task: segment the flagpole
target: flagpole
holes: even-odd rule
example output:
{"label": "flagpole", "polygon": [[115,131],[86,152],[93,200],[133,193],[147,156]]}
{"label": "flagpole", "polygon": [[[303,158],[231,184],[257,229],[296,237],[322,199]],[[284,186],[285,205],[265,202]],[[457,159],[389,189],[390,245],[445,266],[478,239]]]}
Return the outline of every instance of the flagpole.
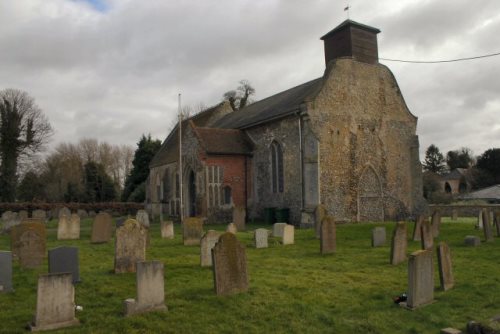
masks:
{"label": "flagpole", "polygon": [[179,92],[178,97],[178,106],[179,128],[179,169],[178,173],[179,177],[179,185],[180,207],[180,211],[179,215],[182,224],[183,218],[183,198],[182,165],[182,122],[181,101],[181,95]]}

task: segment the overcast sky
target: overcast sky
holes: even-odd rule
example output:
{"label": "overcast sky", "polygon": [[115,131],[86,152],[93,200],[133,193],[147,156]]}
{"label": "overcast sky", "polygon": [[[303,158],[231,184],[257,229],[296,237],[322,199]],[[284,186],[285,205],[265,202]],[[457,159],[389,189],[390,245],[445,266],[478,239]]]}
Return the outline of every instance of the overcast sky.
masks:
{"label": "overcast sky", "polygon": [[[248,79],[256,89],[257,100],[321,76],[324,70],[323,44],[318,38],[346,19],[346,1],[318,0],[208,0],[202,1],[142,0],[0,0],[0,88],[19,88],[31,94],[48,117],[55,130],[50,146],[63,142],[75,142],[84,137],[91,137],[114,144],[135,144],[143,132],[163,140],[176,115],[178,93],[182,93],[183,105],[213,105],[220,102],[223,92],[236,87],[240,79]],[[394,73],[411,112],[417,116],[421,151],[434,142],[443,152],[465,146],[471,148],[476,155],[489,148],[500,147],[500,56],[479,60],[440,64],[405,64],[383,61]],[[435,60],[459,58],[500,52],[500,0],[351,0],[350,19],[379,28],[379,57],[418,60]]]}

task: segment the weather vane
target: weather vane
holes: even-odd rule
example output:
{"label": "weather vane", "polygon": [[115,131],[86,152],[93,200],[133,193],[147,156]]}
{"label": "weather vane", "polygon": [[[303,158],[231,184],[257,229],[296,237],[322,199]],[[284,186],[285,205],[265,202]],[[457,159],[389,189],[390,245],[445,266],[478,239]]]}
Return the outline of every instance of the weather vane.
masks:
{"label": "weather vane", "polygon": [[344,9],[345,12],[347,12],[347,19],[350,19],[349,12],[350,8],[351,8],[348,2],[347,5]]}

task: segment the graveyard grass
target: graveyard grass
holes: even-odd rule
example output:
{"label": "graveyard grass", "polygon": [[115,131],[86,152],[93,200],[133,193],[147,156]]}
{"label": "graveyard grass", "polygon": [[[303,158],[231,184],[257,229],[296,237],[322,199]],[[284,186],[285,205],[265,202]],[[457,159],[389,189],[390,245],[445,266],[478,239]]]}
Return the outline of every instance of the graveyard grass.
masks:
{"label": "graveyard grass", "polygon": [[[337,227],[337,254],[321,255],[319,241],[314,236],[314,231],[296,229],[295,245],[281,246],[276,239],[270,238],[268,249],[254,249],[251,231],[259,227],[272,228],[261,224],[248,224],[246,232],[238,232],[236,237],[246,245],[250,286],[248,293],[225,297],[215,296],[212,269],[200,267],[199,246],[183,246],[180,227],[175,225],[175,240],[160,239],[159,224],[152,224],[151,244],[147,252],[147,260],[161,260],[165,266],[165,302],[169,311],[150,313],[129,318],[123,317],[123,303],[126,298],[136,298],[135,274],[112,274],[114,255],[114,240],[106,244],[89,244],[91,220],[82,220],[81,240],[56,241],[56,221],[49,222],[47,249],[69,244],[79,247],[81,283],[76,285],[76,303],[84,308],[75,315],[81,321],[81,326],[57,331],[63,333],[286,333],[294,332],[311,333],[437,333],[441,328],[452,327],[463,329],[468,320],[484,321],[500,312],[500,269],[498,258],[500,251],[500,238],[476,248],[465,248],[463,240],[466,235],[477,235],[484,239],[481,231],[474,229],[475,218],[462,218],[454,222],[444,217],[440,237],[435,241],[447,241],[451,249],[455,287],[447,292],[439,292],[439,279],[436,268],[435,285],[435,303],[413,311],[400,308],[392,302],[392,297],[407,291],[407,262],[395,266],[389,265],[390,243],[394,223],[341,225]],[[0,294],[0,333],[25,333],[25,325],[31,320],[35,310],[37,275],[48,272],[46,258],[44,265],[36,270],[21,269],[15,262],[13,276],[15,292],[10,294]],[[376,226],[387,226],[387,244],[383,247],[371,248],[371,230]],[[4,235],[0,237],[0,250],[10,250],[9,238]],[[409,252],[420,249],[420,243],[410,241],[408,247]],[[224,231],[225,225],[204,227]],[[408,238],[412,234],[413,223],[408,225]]]}

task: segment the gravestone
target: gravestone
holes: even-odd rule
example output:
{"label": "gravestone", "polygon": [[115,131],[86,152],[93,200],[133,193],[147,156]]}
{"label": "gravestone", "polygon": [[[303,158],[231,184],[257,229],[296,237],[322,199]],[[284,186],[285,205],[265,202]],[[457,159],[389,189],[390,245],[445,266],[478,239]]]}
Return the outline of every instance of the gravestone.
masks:
{"label": "gravestone", "polygon": [[145,261],[146,255],[146,229],[134,219],[128,219],[124,224],[124,225],[116,230],[115,251],[114,269],[115,273],[136,272],[136,262]]}
{"label": "gravestone", "polygon": [[109,214],[105,212],[100,212],[95,218],[92,226],[91,243],[108,243],[112,236],[112,218]]}
{"label": "gravestone", "polygon": [[372,247],[380,247],[385,245],[386,241],[386,228],[384,227],[376,227],[372,229]]}
{"label": "gravestone", "polygon": [[146,211],[141,209],[142,210],[138,210],[136,216],[136,220],[144,227],[149,228],[150,224],[149,220],[149,216],[147,212]]}
{"label": "gravestone", "polygon": [[423,220],[425,219],[423,215],[418,215],[415,220],[413,233],[412,240],[415,241],[420,241],[421,239],[421,228]]}
{"label": "gravestone", "polygon": [[48,263],[49,273],[72,273],[72,283],[74,284],[80,282],[79,267],[79,263],[78,248],[76,247],[62,246],[48,251]]}
{"label": "gravestone", "polygon": [[185,246],[192,245],[200,245],[200,240],[203,234],[203,222],[200,218],[194,217],[184,218],[183,225],[183,242]]}
{"label": "gravestone", "polygon": [[47,215],[45,210],[43,210],[37,209],[32,212],[32,218],[36,219],[40,219],[43,222],[47,220]]}
{"label": "gravestone", "polygon": [[272,235],[275,237],[283,237],[283,233],[284,229],[287,224],[285,223],[277,223],[273,224],[273,230]]}
{"label": "gravestone", "polygon": [[164,266],[162,262],[156,261],[150,261],[148,262],[137,262],[136,283],[137,299],[127,299],[124,304],[125,308],[125,316],[130,316],[136,314],[144,313],[153,311],[168,310],[164,302],[165,297],[164,288]]}
{"label": "gravestone", "polygon": [[60,208],[58,213],[58,217],[59,219],[64,215],[70,217],[71,215],[71,211],[66,207],[62,207],[64,208]]}
{"label": "gravestone", "polygon": [[[20,258],[21,254],[21,247],[23,250],[23,263],[27,263],[28,267],[32,266],[28,263],[34,260],[33,266],[39,266],[45,255],[46,231],[45,225],[38,220],[34,219],[28,219],[21,224],[16,226],[11,229],[11,249],[13,257]],[[30,254],[34,256],[30,261]]]}
{"label": "gravestone", "polygon": [[202,267],[208,267],[212,266],[212,255],[211,251],[217,242],[221,234],[213,230],[209,230],[200,240],[200,262]]}
{"label": "gravestone", "polygon": [[480,245],[481,243],[481,241],[479,237],[475,236],[470,236],[470,235],[465,237],[464,242],[466,246],[475,247]]}
{"label": "gravestone", "polygon": [[226,232],[227,232],[231,233],[236,234],[238,230],[237,229],[236,225],[233,223],[229,223],[226,228]]}
{"label": "gravestone", "polygon": [[76,240],[80,239],[80,218],[77,214],[73,214],[70,216],[66,216],[64,215],[59,218],[57,234],[57,240]]}
{"label": "gravestone", "polygon": [[248,288],[247,262],[246,257],[245,247],[239,242],[234,234],[226,232],[220,236],[218,241],[212,250],[213,267],[215,291],[217,295],[228,295],[241,292],[246,292]]}
{"label": "gravestone", "polygon": [[483,223],[482,214],[482,210],[480,210],[478,214],[478,222],[477,226],[479,229],[483,229]]}
{"label": "gravestone", "polygon": [[407,305],[408,308],[413,309],[433,302],[434,294],[434,276],[433,253],[431,250],[418,250],[410,255],[408,263],[408,282]]}
{"label": "gravestone", "polygon": [[1,218],[3,222],[8,221],[12,219],[17,218],[17,213],[15,213],[11,211],[5,211],[7,212],[3,212]]}
{"label": "gravestone", "polygon": [[282,244],[285,245],[295,244],[294,243],[294,232],[295,228],[294,225],[292,225],[286,224],[286,225],[283,230]]}
{"label": "gravestone", "polygon": [[20,212],[19,210],[18,216],[21,221],[25,220],[29,218],[28,211],[26,210],[21,210]]}
{"label": "gravestone", "polygon": [[321,254],[330,254],[336,252],[336,225],[333,217],[325,216],[322,221],[320,227],[320,250]]}
{"label": "gravestone", "polygon": [[397,222],[394,230],[391,245],[391,257],[390,262],[393,266],[403,262],[407,259],[406,252],[407,254],[407,226],[406,222]]}
{"label": "gravestone", "polygon": [[79,321],[75,317],[74,287],[72,283],[72,275],[69,273],[59,273],[39,276],[38,282],[36,312],[33,323],[30,326],[31,331],[51,330],[78,325]]}
{"label": "gravestone", "polygon": [[254,231],[254,244],[255,248],[268,248],[268,238],[269,232],[268,230],[263,228],[259,228]]}
{"label": "gravestone", "polygon": [[172,221],[164,221],[162,222],[161,223],[161,237],[164,238],[169,239],[173,239],[174,237],[174,225]]}
{"label": "gravestone", "polygon": [[428,220],[424,220],[422,223],[421,228],[421,241],[422,249],[426,250],[431,249],[433,248],[434,242],[432,228]]}
{"label": "gravestone", "polygon": [[452,266],[451,255],[450,250],[448,246],[445,242],[440,242],[437,248],[438,267],[440,279],[441,288],[444,292],[450,289],[454,286],[454,279],[452,271]]}
{"label": "gravestone", "polygon": [[88,218],[88,214],[86,210],[82,209],[78,209],[77,211],[77,215],[81,218],[79,219],[84,219]]}
{"label": "gravestone", "polygon": [[7,251],[0,251],[0,293],[7,293],[13,291],[12,284],[12,253]]}
{"label": "gravestone", "polygon": [[432,215],[432,220],[431,220],[433,236],[435,238],[439,236],[441,221],[441,214],[439,210],[436,210]]}
{"label": "gravestone", "polygon": [[320,229],[321,223],[323,219],[327,214],[325,206],[322,204],[320,204],[316,206],[316,207],[314,215],[315,221],[315,226],[316,238],[319,239],[320,237],[321,231]]}
{"label": "gravestone", "polygon": [[489,212],[487,209],[483,209],[482,213],[483,227],[484,234],[485,238],[485,242],[491,242],[494,240],[491,226],[490,221],[490,217]]}
{"label": "gravestone", "polygon": [[13,227],[18,225],[22,223],[18,216],[16,212],[13,212],[7,211],[11,213],[4,213],[4,214],[2,218],[3,223],[2,226],[2,232],[6,232],[10,231]]}
{"label": "gravestone", "polygon": [[245,230],[246,220],[246,212],[245,207],[234,206],[233,211],[233,218],[232,222],[235,224],[238,231],[243,231]]}
{"label": "gravestone", "polygon": [[452,209],[452,211],[451,220],[456,221],[458,218],[458,210],[456,209]]}
{"label": "gravestone", "polygon": [[88,215],[91,219],[92,218],[96,217],[97,214],[96,213],[94,210],[90,210],[88,213]]}

